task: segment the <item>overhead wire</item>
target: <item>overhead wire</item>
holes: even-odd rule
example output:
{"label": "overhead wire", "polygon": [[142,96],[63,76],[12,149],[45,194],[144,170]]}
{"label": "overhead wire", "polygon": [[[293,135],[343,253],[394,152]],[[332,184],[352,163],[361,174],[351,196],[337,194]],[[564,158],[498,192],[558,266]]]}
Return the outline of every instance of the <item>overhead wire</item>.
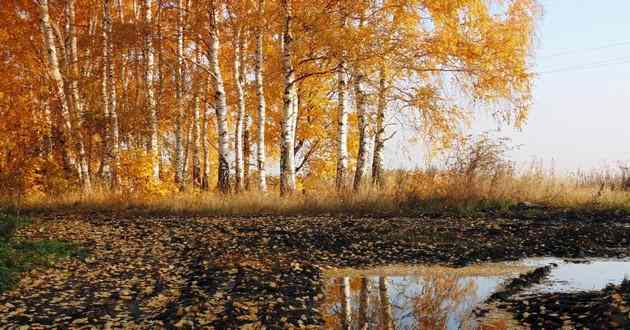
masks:
{"label": "overhead wire", "polygon": [[536,73],[539,75],[565,72],[580,71],[598,68],[607,67],[626,64],[630,62],[630,56],[629,56],[601,61],[580,64],[550,69]]}
{"label": "overhead wire", "polygon": [[540,59],[552,58],[567,55],[577,54],[582,53],[586,53],[601,50],[609,49],[624,46],[630,46],[630,41],[620,42],[612,43],[596,47],[580,49],[577,49],[562,51],[546,55],[539,56]]}
{"label": "overhead wire", "polygon": [[[553,67],[537,72],[537,75],[544,75],[548,74],[570,72],[587,70],[606,67],[622,65],[630,63],[630,55],[626,56],[592,62],[572,65],[568,65],[563,67]],[[630,41],[619,42],[611,43],[606,45],[578,50],[571,50],[559,52],[545,56],[539,57],[541,59],[553,58],[557,57],[582,53],[582,54],[600,50],[609,49],[622,46],[630,46]]]}

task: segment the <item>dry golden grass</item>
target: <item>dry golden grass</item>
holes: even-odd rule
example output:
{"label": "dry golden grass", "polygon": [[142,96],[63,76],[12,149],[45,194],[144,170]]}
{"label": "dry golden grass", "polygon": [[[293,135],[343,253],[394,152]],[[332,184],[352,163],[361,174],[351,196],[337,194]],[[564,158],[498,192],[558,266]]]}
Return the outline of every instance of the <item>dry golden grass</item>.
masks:
{"label": "dry golden grass", "polygon": [[222,216],[291,215],[351,214],[356,215],[375,214],[398,215],[425,213],[454,212],[466,214],[484,210],[506,210],[519,203],[525,202],[558,208],[597,209],[615,209],[630,210],[630,192],[599,184],[583,182],[572,176],[556,176],[537,170],[530,170],[518,175],[512,174],[482,175],[468,176],[436,171],[399,171],[388,173],[386,189],[366,188],[359,192],[336,193],[332,186],[324,185],[303,190],[285,198],[274,192],[263,194],[255,191],[225,195],[213,192],[168,193],[161,195],[137,194],[115,194],[104,191],[97,191],[89,194],[69,193],[52,196],[37,195],[18,199],[12,198],[0,203],[5,208],[35,212],[60,211],[82,211],[123,212],[149,214],[212,215]]}

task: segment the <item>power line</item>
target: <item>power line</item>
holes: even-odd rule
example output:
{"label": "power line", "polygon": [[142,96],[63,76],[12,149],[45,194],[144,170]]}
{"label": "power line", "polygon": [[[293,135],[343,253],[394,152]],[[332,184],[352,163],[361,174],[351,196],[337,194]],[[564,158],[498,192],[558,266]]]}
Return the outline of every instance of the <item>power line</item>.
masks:
{"label": "power line", "polygon": [[569,50],[541,56],[538,56],[538,58],[542,59],[558,57],[559,56],[575,54],[580,53],[586,53],[601,50],[613,48],[623,46],[630,46],[630,41],[625,41],[623,42],[619,42],[591,48],[579,49]]}
{"label": "power line", "polygon": [[630,63],[630,57],[622,57],[624,58],[611,59],[611,60],[595,62],[578,65],[570,66],[539,72],[538,71],[538,75],[542,75],[546,74],[566,72],[579,71],[592,69],[619,65],[626,64]]}

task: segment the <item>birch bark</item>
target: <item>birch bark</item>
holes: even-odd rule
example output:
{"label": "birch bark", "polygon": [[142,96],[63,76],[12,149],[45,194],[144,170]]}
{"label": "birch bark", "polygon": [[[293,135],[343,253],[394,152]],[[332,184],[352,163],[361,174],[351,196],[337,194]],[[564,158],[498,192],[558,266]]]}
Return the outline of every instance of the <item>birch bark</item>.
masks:
{"label": "birch bark", "polygon": [[[44,41],[47,52],[47,56],[49,68],[49,73],[54,83],[57,94],[61,104],[62,129],[61,130],[65,140],[69,142],[71,146],[73,141],[78,154],[79,166],[79,176],[81,177],[82,187],[85,192],[91,190],[91,183],[84,145],[82,139],[82,135],[76,121],[73,121],[69,99],[66,94],[64,84],[64,80],[59,67],[59,60],[49,13],[48,0],[38,0],[38,4],[41,16],[41,28],[44,35]],[[68,155],[67,150],[64,154]]]}
{"label": "birch bark", "polygon": [[[256,33],[255,68],[255,76],[256,92],[258,103],[258,117],[257,126],[258,130],[257,141],[257,159],[258,181],[258,190],[262,192],[267,192],[266,173],[266,158],[265,133],[266,111],[266,106],[263,83],[263,67],[264,63],[263,50],[263,33],[261,24],[259,24],[255,32]],[[265,0],[259,0],[258,3],[259,19],[262,20],[264,13]]]}
{"label": "birch bark", "polygon": [[243,170],[244,178],[244,189],[248,192],[251,188],[251,179],[250,175],[251,159],[251,131],[252,121],[250,113],[246,113],[244,121],[243,140],[243,156],[244,166]]}
{"label": "birch bark", "polygon": [[295,74],[292,61],[293,49],[293,40],[291,31],[292,17],[292,0],[283,0],[282,5],[284,12],[284,20],[282,38],[282,52],[281,57],[284,82],[283,105],[281,128],[281,142],[280,179],[280,191],[282,195],[291,194],[296,190],[295,161],[294,148],[295,141],[294,136],[294,128],[296,116],[296,105]]}
{"label": "birch bark", "polygon": [[144,44],[145,62],[145,73],[147,112],[150,130],[149,149],[149,153],[151,157],[152,167],[152,178],[158,183],[160,179],[159,156],[159,137],[157,111],[157,103],[155,87],[156,79],[155,54],[153,43],[152,8],[153,0],[145,0],[144,16],[145,26]]}
{"label": "birch bark", "polygon": [[380,188],[384,188],[384,168],[383,163],[384,155],[385,133],[385,128],[384,124],[386,103],[387,75],[385,67],[381,67],[379,71],[379,88],[376,118],[376,128],[372,166],[372,183]]}
{"label": "birch bark", "polygon": [[210,161],[209,152],[208,129],[209,127],[210,111],[205,104],[204,106],[202,131],[201,135],[203,152],[203,158],[202,181],[202,189],[206,191],[209,190]]}
{"label": "birch bark", "polygon": [[368,278],[366,277],[361,277],[360,280],[359,304],[358,319],[358,325],[360,330],[367,330],[369,321],[368,314],[369,293]]}
{"label": "birch bark", "polygon": [[341,284],[341,292],[342,298],[341,296],[342,312],[342,329],[347,330],[352,329],[352,315],[351,292],[351,286],[349,277],[343,277]]}
{"label": "birch bark", "polygon": [[178,0],[177,30],[176,73],[176,105],[177,109],[176,120],[175,145],[175,155],[174,159],[175,165],[175,181],[179,186],[180,190],[184,190],[185,186],[183,157],[184,159],[183,136],[184,104],[184,34],[184,0]]}
{"label": "birch bark", "polygon": [[382,322],[381,328],[385,330],[393,330],[394,326],[392,318],[392,314],[391,305],[387,289],[387,278],[383,276],[379,276],[378,281],[379,279],[379,296],[380,302],[381,324]]}
{"label": "birch bark", "polygon": [[362,186],[367,175],[368,155],[368,138],[367,129],[368,115],[366,107],[366,96],[362,86],[364,76],[361,70],[356,70],[353,84],[354,86],[354,96],[358,120],[359,140],[359,146],[353,187],[355,191],[358,191]]}
{"label": "birch bark", "polygon": [[195,91],[193,112],[192,133],[192,176],[193,186],[197,188],[201,187],[201,158],[200,133],[201,129],[200,124],[201,119],[200,115],[201,107],[201,99],[199,91],[199,86],[196,86]]}
{"label": "birch bark", "polygon": [[218,150],[218,187],[221,192],[228,193],[230,189],[230,168],[228,160],[229,148],[229,143],[227,123],[227,110],[224,84],[221,72],[219,60],[219,55],[220,45],[218,27],[218,15],[215,1],[211,1],[209,8],[209,25],[210,29],[209,42],[209,52],[210,80],[213,85],[215,93],[214,100],[214,104],[217,120]]}
{"label": "birch bark", "polygon": [[244,125],[245,105],[244,82],[242,57],[243,47],[243,42],[241,27],[235,28],[233,44],[234,50],[234,79],[236,88],[237,104],[237,108],[235,128],[235,188],[236,192],[242,191],[244,187],[244,145],[243,141]]}
{"label": "birch bark", "polygon": [[106,129],[106,153],[105,157],[110,186],[113,191],[118,190],[119,184],[118,170],[119,160],[119,140],[117,98],[114,82],[113,54],[112,33],[111,0],[103,0],[103,18],[102,23],[103,45],[103,80],[102,85],[103,99],[107,122]]}
{"label": "birch bark", "polygon": [[[338,191],[344,190],[347,186],[348,176],[348,147],[347,143],[348,135],[348,111],[346,103],[347,83],[347,69],[346,65],[345,54],[342,54],[339,62],[339,66],[337,76],[338,111],[337,116],[337,157],[336,180],[336,187]],[[342,28],[346,27],[346,19],[344,15],[342,19]]]}

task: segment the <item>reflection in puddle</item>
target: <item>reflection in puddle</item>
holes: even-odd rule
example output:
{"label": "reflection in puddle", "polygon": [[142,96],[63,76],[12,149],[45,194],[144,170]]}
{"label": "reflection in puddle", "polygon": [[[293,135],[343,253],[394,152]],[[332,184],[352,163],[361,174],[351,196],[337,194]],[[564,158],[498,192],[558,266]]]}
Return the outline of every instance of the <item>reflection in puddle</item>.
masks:
{"label": "reflection in puddle", "polygon": [[458,269],[452,269],[443,267],[416,269],[409,268],[407,275],[399,267],[392,277],[373,271],[363,274],[352,272],[346,274],[336,273],[330,275],[327,293],[327,301],[325,307],[327,328],[348,329],[471,329],[477,327],[471,313],[473,308],[484,301],[507,278],[517,275],[524,267],[502,267],[498,269],[477,267]]}
{"label": "reflection in puddle", "polygon": [[337,270],[327,273],[326,301],[323,308],[327,328],[346,329],[498,329],[514,328],[511,315],[487,318],[482,321],[475,319],[472,312],[474,308],[479,306],[507,280],[532,269],[553,263],[557,264],[546,280],[525,290],[519,294],[535,294],[546,292],[600,290],[610,283],[619,283],[630,274],[630,260],[609,260],[593,259],[586,261],[565,261],[555,258],[532,258],[510,263],[481,265],[462,268],[430,267],[387,267],[361,271],[349,269]]}

